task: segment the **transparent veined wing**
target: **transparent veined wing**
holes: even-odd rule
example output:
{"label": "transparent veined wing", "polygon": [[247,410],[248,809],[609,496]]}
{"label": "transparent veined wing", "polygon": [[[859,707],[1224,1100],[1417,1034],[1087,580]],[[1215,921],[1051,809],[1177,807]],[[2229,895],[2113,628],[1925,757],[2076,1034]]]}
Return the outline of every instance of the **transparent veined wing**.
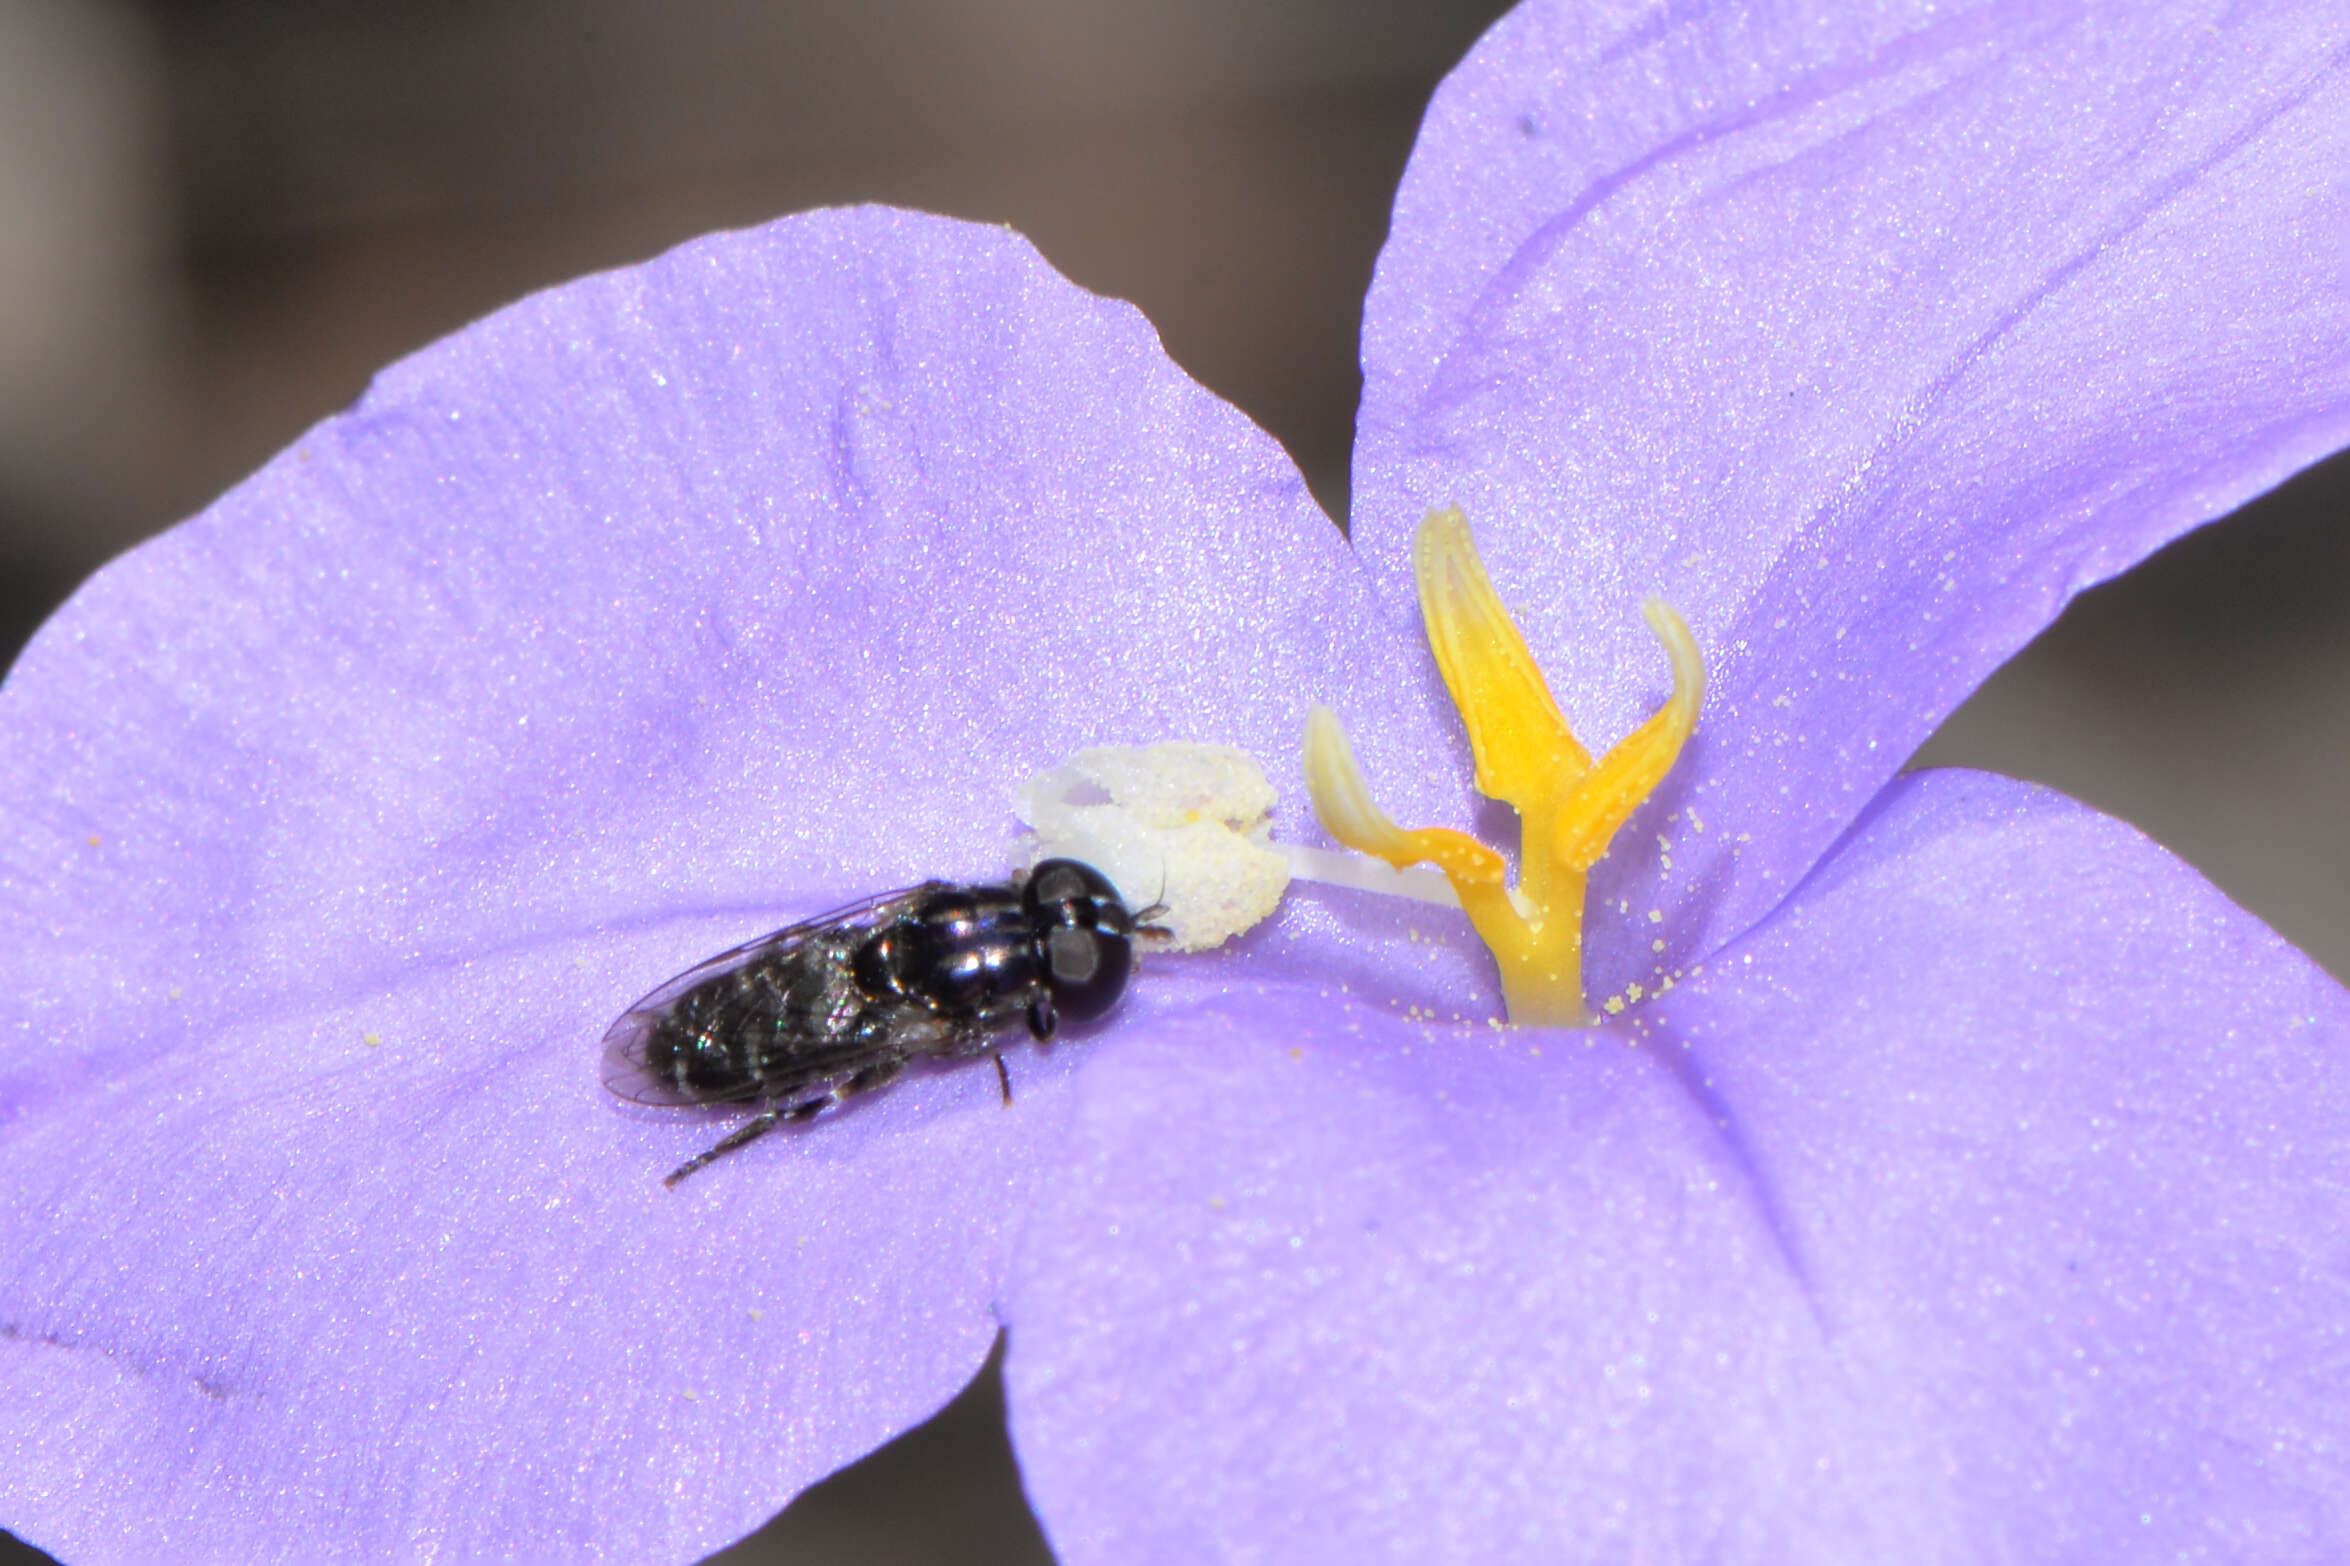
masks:
{"label": "transparent veined wing", "polygon": [[[769,932],[680,973],[636,1001],[611,1025],[603,1039],[600,1068],[603,1084],[618,1097],[639,1104],[669,1107],[769,1097],[798,1085],[790,1081],[746,1082],[737,1092],[683,1091],[669,1070],[648,1061],[647,1050],[662,1022],[699,990],[729,983],[748,967],[783,962],[810,942],[873,931],[901,917],[926,895],[948,884],[934,881],[881,893]],[[802,1071],[793,1075],[809,1083],[854,1067],[853,1063],[830,1060],[831,1050],[810,1050]]]}

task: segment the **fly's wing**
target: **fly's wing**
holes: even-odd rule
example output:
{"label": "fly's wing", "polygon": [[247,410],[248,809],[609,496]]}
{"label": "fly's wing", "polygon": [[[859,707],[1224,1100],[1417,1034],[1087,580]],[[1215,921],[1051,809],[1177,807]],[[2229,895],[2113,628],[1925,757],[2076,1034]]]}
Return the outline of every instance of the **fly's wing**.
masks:
{"label": "fly's wing", "polygon": [[[915,906],[919,899],[946,883],[932,881],[880,894],[779,929],[711,958],[668,981],[633,1004],[606,1031],[601,1050],[601,1080],[617,1096],[636,1103],[666,1107],[714,1102],[715,1094],[682,1094],[668,1073],[648,1066],[645,1050],[656,1026],[682,999],[706,985],[727,980],[747,966],[785,956],[813,938],[845,930],[868,931],[880,928]],[[756,1083],[738,1095],[745,1098],[759,1096]]]}

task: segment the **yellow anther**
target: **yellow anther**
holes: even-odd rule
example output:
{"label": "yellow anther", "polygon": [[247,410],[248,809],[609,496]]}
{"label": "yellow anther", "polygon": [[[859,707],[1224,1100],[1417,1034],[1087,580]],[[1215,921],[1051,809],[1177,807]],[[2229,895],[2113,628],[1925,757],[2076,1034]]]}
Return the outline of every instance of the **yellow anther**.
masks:
{"label": "yellow anther", "polygon": [[1684,618],[1659,598],[1646,599],[1642,613],[1668,654],[1674,679],[1673,695],[1648,721],[1623,739],[1575,783],[1559,805],[1553,830],[1553,851],[1564,865],[1586,872],[1606,852],[1609,841],[1634,810],[1654,792],[1676,760],[1695,725],[1706,684],[1703,660]]}
{"label": "yellow anther", "polygon": [[1456,507],[1429,513],[1414,536],[1413,562],[1429,645],[1467,730],[1477,770],[1478,791],[1528,814],[1561,771],[1582,772],[1590,757],[1571,732],[1525,642],[1493,588],[1476,550],[1465,517]]}
{"label": "yellow anther", "polygon": [[1704,695],[1704,662],[1683,619],[1653,597],[1642,608],[1670,658],[1675,690],[1665,706],[1594,765],[1573,735],[1517,629],[1491,586],[1459,510],[1431,512],[1415,537],[1413,559],[1429,643],[1469,734],[1480,792],[1513,805],[1521,819],[1520,885],[1512,892],[1499,854],[1462,833],[1445,828],[1402,829],[1376,805],[1335,714],[1318,706],[1308,713],[1303,765],[1317,817],[1338,842],[1398,867],[1431,862],[1446,874],[1478,934],[1495,956],[1511,1020],[1528,1025],[1576,1025],[1590,1021],[1581,990],[1581,937],[1586,876],[1620,826],[1665,777],[1692,730]]}
{"label": "yellow anther", "polygon": [[1420,863],[1435,863],[1455,885],[1502,885],[1507,873],[1501,855],[1464,833],[1445,828],[1426,828],[1408,831],[1398,826],[1373,800],[1340,721],[1329,708],[1316,704],[1308,710],[1303,760],[1309,791],[1318,818],[1333,838],[1351,849],[1384,860],[1399,869]]}

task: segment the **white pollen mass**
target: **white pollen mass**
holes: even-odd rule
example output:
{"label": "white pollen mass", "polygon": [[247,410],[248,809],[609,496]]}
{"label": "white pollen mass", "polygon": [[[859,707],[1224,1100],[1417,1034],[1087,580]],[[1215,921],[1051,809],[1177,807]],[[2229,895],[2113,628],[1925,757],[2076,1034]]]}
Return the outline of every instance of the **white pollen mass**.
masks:
{"label": "white pollen mass", "polygon": [[1219,945],[1271,915],[1291,879],[1287,859],[1270,844],[1270,815],[1277,798],[1260,765],[1246,751],[1223,745],[1176,741],[1145,747],[1098,747],[1079,752],[1014,789],[1013,806],[1034,832],[1024,845],[1031,864],[1048,857],[1070,857],[1095,866],[1114,883],[1132,910],[1160,905],[1149,921],[1171,931],[1173,949],[1196,952]]}

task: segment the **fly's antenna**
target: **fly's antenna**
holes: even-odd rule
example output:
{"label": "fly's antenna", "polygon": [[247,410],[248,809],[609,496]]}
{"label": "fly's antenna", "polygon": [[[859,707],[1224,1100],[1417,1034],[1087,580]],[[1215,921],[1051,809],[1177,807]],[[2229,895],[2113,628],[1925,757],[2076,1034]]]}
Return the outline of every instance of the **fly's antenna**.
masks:
{"label": "fly's antenna", "polygon": [[1136,933],[1156,944],[1163,945],[1173,941],[1174,933],[1171,928],[1150,922],[1154,919],[1171,911],[1166,899],[1167,879],[1167,863],[1162,854],[1162,874],[1160,890],[1152,903],[1134,914]]}

